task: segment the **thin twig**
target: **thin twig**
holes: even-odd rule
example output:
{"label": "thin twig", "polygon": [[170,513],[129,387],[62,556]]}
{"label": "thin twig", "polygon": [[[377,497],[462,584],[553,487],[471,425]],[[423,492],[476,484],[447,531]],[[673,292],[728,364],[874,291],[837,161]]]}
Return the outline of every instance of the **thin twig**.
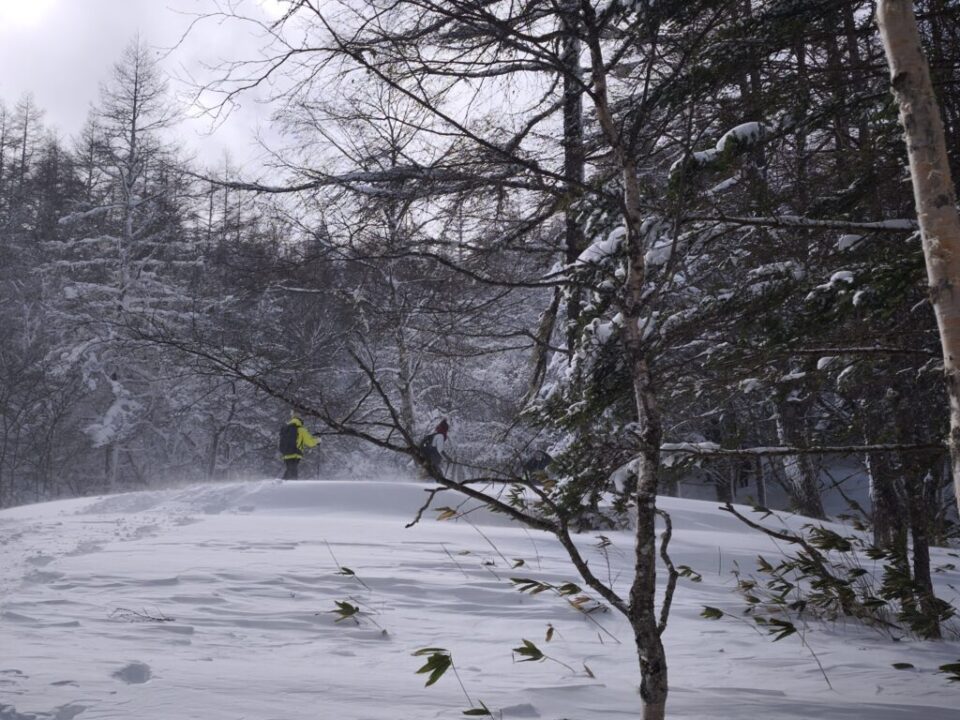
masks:
{"label": "thin twig", "polygon": [[[324,540],[329,552],[337,567],[341,571],[339,574],[350,576],[357,580],[363,587],[372,592],[372,589],[353,571],[340,564],[333,552],[331,547],[328,541]],[[349,569],[349,573],[345,571]]]}
{"label": "thin twig", "polygon": [[470,576],[456,560],[446,547],[444,543],[440,543],[441,547],[454,564],[458,567],[463,574],[465,578],[470,579]]}
{"label": "thin twig", "polygon": [[867,453],[943,453],[947,451],[946,445],[939,443],[860,445],[837,446],[817,446],[807,447],[781,446],[742,448],[722,448],[694,443],[664,443],[660,449],[663,454],[678,454],[708,457],[767,457],[809,455],[849,455]]}
{"label": "thin twig", "polygon": [[405,528],[410,528],[417,524],[421,519],[423,514],[430,506],[436,494],[448,488],[440,487],[436,488],[423,490],[430,495],[424,504],[418,511],[414,519],[409,523],[405,525]]}
{"label": "thin twig", "polygon": [[478,533],[491,547],[504,562],[507,567],[510,567],[512,564],[500,551],[498,547],[492,542],[488,536],[481,531],[481,530],[462,514],[458,517],[465,519],[463,520]]}
{"label": "thin twig", "polygon": [[364,603],[353,596],[349,596],[349,599],[353,600],[359,606],[368,608],[369,612],[363,613],[363,617],[367,618],[371,622],[383,631],[385,629],[371,617],[375,613],[372,607]]}
{"label": "thin twig", "polygon": [[540,554],[533,537],[527,528],[523,526],[523,531],[527,536],[533,546],[538,567],[538,570],[542,570],[542,565],[541,558]]}
{"label": "thin twig", "polygon": [[804,626],[804,631],[799,633],[798,634],[802,644],[811,654],[818,666],[821,673],[824,678],[826,683],[831,690],[835,690],[831,683],[819,658],[815,652],[805,639],[805,632],[806,628]]}
{"label": "thin twig", "polygon": [[665,631],[679,575],[668,553],[668,547],[672,534],[672,523],[670,515],[659,507],[654,511],[665,520],[665,529],[662,535],[662,542],[660,548],[660,555],[668,570],[668,578],[658,626],[658,632],[661,636]]}

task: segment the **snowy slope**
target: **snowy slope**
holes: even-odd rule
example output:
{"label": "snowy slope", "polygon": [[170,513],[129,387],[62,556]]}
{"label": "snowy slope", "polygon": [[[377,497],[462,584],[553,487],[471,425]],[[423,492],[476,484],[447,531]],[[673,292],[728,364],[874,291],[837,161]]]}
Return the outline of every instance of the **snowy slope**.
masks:
{"label": "snowy slope", "polygon": [[[145,720],[248,720],[458,718],[470,705],[452,672],[427,689],[416,670],[425,660],[411,654],[424,646],[449,648],[467,694],[504,717],[591,720],[638,717],[637,662],[626,623],[612,612],[585,617],[554,595],[520,595],[507,578],[525,576],[555,582],[578,580],[557,542],[479,510],[460,521],[437,522],[432,512],[413,528],[404,529],[425,497],[423,485],[395,482],[263,482],[214,485],[49,503],[0,511],[0,720],[35,718]],[[709,621],[698,616],[704,604],[737,610],[730,572],[734,562],[749,568],[757,554],[776,555],[770,540],[748,530],[708,502],[662,498],[662,504],[674,517],[673,559],[704,574],[702,584],[682,580],[666,637],[672,690],[667,713],[673,718],[848,718],[960,720],[960,690],[932,672],[941,664],[960,660],[960,643],[888,642],[875,633],[853,627],[809,626],[806,637],[834,685],[829,689],[812,657],[795,636],[774,644],[733,620]],[[624,533],[605,533],[613,542],[609,574],[623,586],[630,574],[631,537]],[[525,637],[576,672],[554,662],[514,663],[510,653]],[[368,614],[357,624],[331,613],[337,600],[361,605]],[[593,567],[609,573],[592,533],[581,537]],[[938,574],[947,598],[960,581],[956,571]],[[454,495],[441,494],[435,506],[457,503]],[[894,670],[893,662],[912,662],[917,670]],[[139,621],[138,612],[170,622]],[[548,624],[556,629],[551,643],[544,642]],[[356,577],[337,573],[341,565],[354,570]],[[949,559],[937,551],[934,566]]]}

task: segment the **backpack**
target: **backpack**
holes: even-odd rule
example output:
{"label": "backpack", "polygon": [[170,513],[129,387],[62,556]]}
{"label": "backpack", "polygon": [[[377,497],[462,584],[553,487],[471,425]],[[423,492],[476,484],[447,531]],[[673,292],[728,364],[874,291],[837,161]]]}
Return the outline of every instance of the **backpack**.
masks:
{"label": "backpack", "polygon": [[297,447],[298,431],[298,426],[288,423],[281,428],[279,436],[279,452],[283,455],[288,455],[299,454],[301,450]]}

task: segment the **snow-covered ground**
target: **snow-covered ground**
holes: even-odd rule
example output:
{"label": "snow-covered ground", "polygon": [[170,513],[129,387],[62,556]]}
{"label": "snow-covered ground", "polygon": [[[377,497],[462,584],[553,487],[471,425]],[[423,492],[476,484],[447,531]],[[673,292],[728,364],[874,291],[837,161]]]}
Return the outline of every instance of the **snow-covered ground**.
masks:
{"label": "snow-covered ground", "polygon": [[[46,719],[201,720],[346,720],[456,718],[471,704],[485,703],[498,717],[591,720],[639,717],[637,660],[627,625],[615,612],[583,614],[549,591],[532,596],[518,592],[508,578],[529,577],[556,583],[579,580],[555,540],[481,511],[440,523],[431,511],[417,526],[405,528],[425,498],[424,485],[400,482],[260,482],[211,485],[49,503],[0,511],[0,720]],[[742,602],[731,592],[733,563],[749,569],[758,553],[776,557],[776,547],[709,502],[662,498],[674,521],[673,559],[703,574],[703,583],[681,580],[665,641],[670,665],[669,717],[696,719],[792,718],[960,719],[960,688],[934,672],[939,665],[960,660],[960,642],[894,642],[856,626],[809,625],[805,637],[833,684],[830,690],[810,652],[795,635],[774,644],[734,620],[709,621],[699,617],[705,604],[736,612]],[[608,532],[610,568],[593,532],[580,537],[593,568],[623,586],[631,574],[630,534]],[[412,654],[425,646],[449,649],[464,689],[451,671],[428,689],[416,671],[426,659]],[[560,662],[515,663],[510,651],[527,638]],[[956,600],[960,572],[937,573],[943,596]],[[363,608],[359,624],[331,613],[341,600]],[[456,497],[442,492],[435,505],[455,505]],[[956,560],[935,550],[934,567]],[[894,670],[894,662],[910,662],[915,669]]]}

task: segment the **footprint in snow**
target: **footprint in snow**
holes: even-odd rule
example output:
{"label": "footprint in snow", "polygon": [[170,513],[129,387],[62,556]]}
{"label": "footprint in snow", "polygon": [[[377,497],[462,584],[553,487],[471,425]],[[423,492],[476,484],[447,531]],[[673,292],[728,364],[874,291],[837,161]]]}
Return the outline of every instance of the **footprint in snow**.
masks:
{"label": "footprint in snow", "polygon": [[34,570],[24,575],[24,582],[32,584],[47,584],[55,582],[64,577],[64,574],[59,572],[42,570]]}
{"label": "footprint in snow", "polygon": [[36,720],[37,715],[31,714],[22,714],[17,712],[16,707],[0,703],[0,720]]}
{"label": "footprint in snow", "polygon": [[112,674],[112,676],[128,684],[140,684],[148,682],[152,678],[151,668],[146,664],[139,662],[132,662]]}
{"label": "footprint in snow", "polygon": [[137,540],[149,537],[153,537],[159,534],[159,528],[155,525],[144,525],[135,528],[129,537],[129,539]]}
{"label": "footprint in snow", "polygon": [[103,546],[97,543],[89,541],[82,541],[71,551],[66,554],[71,557],[100,552],[103,548]]}
{"label": "footprint in snow", "polygon": [[84,712],[87,708],[83,705],[71,704],[57,707],[53,716],[53,720],[71,720]]}
{"label": "footprint in snow", "polygon": [[501,714],[505,717],[530,718],[537,718],[541,717],[539,712],[533,706],[527,703],[501,708]]}

